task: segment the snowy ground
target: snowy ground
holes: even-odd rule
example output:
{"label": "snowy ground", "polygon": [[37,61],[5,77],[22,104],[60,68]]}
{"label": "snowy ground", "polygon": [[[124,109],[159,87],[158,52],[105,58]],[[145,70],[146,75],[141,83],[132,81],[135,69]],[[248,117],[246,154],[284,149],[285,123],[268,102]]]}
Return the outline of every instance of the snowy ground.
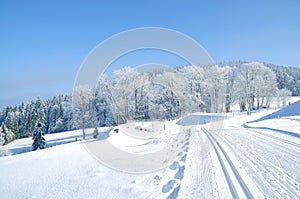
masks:
{"label": "snowy ground", "polygon": [[[257,112],[251,115],[239,114],[228,114],[225,123],[209,122],[211,115],[205,114],[194,114],[177,121],[148,123],[141,123],[133,122],[119,127],[119,133],[115,133],[111,128],[101,128],[101,137],[97,140],[91,139],[91,129],[86,142],[74,140],[80,137],[81,131],[73,131],[46,135],[47,149],[31,152],[32,139],[28,138],[17,140],[0,149],[0,154],[9,156],[0,157],[0,198],[239,198],[300,198],[300,102],[290,105],[281,111],[273,110]],[[155,163],[167,164],[164,168],[143,174],[131,174],[108,168],[102,164],[88,151],[89,143],[101,142],[107,140],[116,147],[133,154],[146,154],[153,153],[173,142],[172,153],[167,156],[162,155],[162,159],[157,158]],[[150,161],[145,160],[144,164],[152,164]],[[111,154],[103,149],[102,153]],[[136,139],[135,135],[143,138]],[[129,136],[128,129],[132,130]],[[134,167],[134,162],[129,162]],[[165,156],[169,160],[164,161]]]}

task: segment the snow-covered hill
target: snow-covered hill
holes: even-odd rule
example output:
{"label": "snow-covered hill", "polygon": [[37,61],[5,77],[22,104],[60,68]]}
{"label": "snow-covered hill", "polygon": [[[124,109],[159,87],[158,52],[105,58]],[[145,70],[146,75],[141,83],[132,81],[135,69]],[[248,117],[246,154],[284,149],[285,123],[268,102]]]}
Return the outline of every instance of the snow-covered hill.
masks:
{"label": "snow-covered hill", "polygon": [[277,118],[293,116],[296,116],[300,115],[300,101],[298,101],[285,107],[273,113],[261,118],[260,120],[264,120],[268,119]]}
{"label": "snow-covered hill", "polygon": [[[47,144],[44,150],[31,151],[32,138],[26,138],[17,140],[0,149],[9,155],[0,158],[0,188],[1,198],[232,198],[236,197],[245,198],[300,198],[300,138],[282,132],[284,131],[298,133],[300,128],[300,115],[287,116],[285,110],[298,110],[298,102],[278,112],[274,110],[255,113],[250,116],[242,114],[228,115],[228,119],[224,121],[222,129],[217,131],[212,128],[212,123],[202,122],[200,113],[198,124],[196,116],[189,116],[183,120],[152,124],[148,123],[131,123],[119,127],[119,132],[115,133],[111,128],[100,128],[101,139],[107,140],[119,148],[130,153],[143,155],[154,152],[167,145],[171,139],[177,139],[170,155],[175,157],[163,168],[155,171],[142,174],[131,174],[114,170],[105,166],[87,151],[85,143],[93,140],[90,129],[87,141],[74,140],[81,137],[81,131],[72,131],[46,135]],[[156,141],[148,134],[155,133],[150,129],[159,131]],[[278,116],[271,119],[257,120],[269,114]],[[131,135],[126,134],[126,129],[134,129]],[[143,133],[143,139],[138,139],[134,136]],[[110,154],[105,149],[102,153]],[[187,118],[192,118],[191,124]],[[207,119],[207,115],[202,117]]]}

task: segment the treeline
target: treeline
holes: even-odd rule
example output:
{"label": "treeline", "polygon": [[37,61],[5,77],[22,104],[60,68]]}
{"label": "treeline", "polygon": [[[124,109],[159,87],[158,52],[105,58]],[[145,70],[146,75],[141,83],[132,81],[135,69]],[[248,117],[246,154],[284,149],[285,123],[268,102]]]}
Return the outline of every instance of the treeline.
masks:
{"label": "treeline", "polygon": [[92,87],[85,85],[75,87],[72,95],[59,95],[47,100],[39,99],[16,106],[5,107],[0,113],[0,145],[6,144],[15,139],[31,136],[38,121],[43,124],[43,133],[53,133],[81,128],[82,129],[98,126],[108,126],[123,123],[129,120],[170,120],[192,112],[230,112],[232,104],[239,104],[240,110],[250,112],[255,109],[265,108],[269,107],[272,101],[276,100],[278,106],[286,105],[288,97],[292,95],[300,95],[300,69],[296,68],[275,66],[274,65],[255,62],[227,62],[209,66],[184,66],[166,70],[158,69],[147,71],[139,71],[133,68],[126,68],[114,71],[112,78],[102,74],[98,79],[98,83]]}
{"label": "treeline", "polygon": [[32,136],[35,126],[40,121],[43,125],[43,133],[52,133],[64,131],[69,130],[73,128],[71,124],[72,116],[72,101],[70,95],[59,95],[52,98],[53,99],[42,100],[38,97],[36,101],[32,101],[28,103],[23,103],[17,106],[10,106],[6,107],[1,111],[0,116],[1,127],[0,130],[0,145],[6,144],[10,142],[15,139],[21,138],[28,137]]}
{"label": "treeline", "polygon": [[[300,68],[294,67],[288,66],[290,67],[281,66],[273,64],[263,62],[264,65],[269,68],[274,72],[276,76],[277,84],[278,89],[287,89],[291,91],[292,92],[292,96],[300,96]],[[238,67],[248,62],[242,61],[233,61],[229,62],[223,62],[216,64],[222,67],[227,66],[234,67]]]}
{"label": "treeline", "polygon": [[112,121],[117,124],[124,123],[130,120],[167,120],[174,119],[189,113],[198,112],[230,112],[233,104],[239,104],[240,111],[247,111],[249,114],[253,110],[268,108],[275,99],[279,106],[286,105],[288,97],[291,96],[291,91],[285,88],[279,90],[276,78],[276,74],[262,63],[254,62],[241,64],[236,66],[223,65],[199,66],[184,66],[173,69],[153,69],[147,72],[128,67],[115,71],[113,78],[102,74],[98,79],[98,84],[94,87],[90,87],[86,85],[82,85],[75,87],[73,95],[73,114],[76,127],[84,130],[86,127],[108,121]]}

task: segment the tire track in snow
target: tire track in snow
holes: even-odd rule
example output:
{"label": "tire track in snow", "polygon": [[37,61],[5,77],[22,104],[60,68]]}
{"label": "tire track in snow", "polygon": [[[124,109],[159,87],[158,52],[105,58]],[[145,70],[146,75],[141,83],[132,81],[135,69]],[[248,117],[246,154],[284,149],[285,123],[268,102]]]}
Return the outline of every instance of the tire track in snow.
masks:
{"label": "tire track in snow", "polygon": [[[288,154],[292,157],[296,158],[298,157],[294,152],[296,148],[288,144],[281,141],[276,140],[272,139],[271,138],[270,140],[268,136],[261,135],[260,133],[252,133],[253,130],[251,129],[242,129],[242,133],[243,132],[248,132],[249,134],[249,136],[257,138],[263,141],[263,140],[267,142],[269,144],[271,142],[273,143],[280,148],[281,151],[283,151]],[[224,129],[222,130],[223,134],[225,133],[229,136],[231,136],[229,132],[233,131],[228,129]],[[295,159],[294,161],[297,161],[297,164],[300,164],[300,162]],[[226,137],[225,141],[227,139]],[[240,131],[241,133],[241,130],[239,130]]]}
{"label": "tire track in snow", "polygon": [[224,174],[227,184],[230,190],[231,194],[233,198],[239,198],[236,190],[230,177],[228,170],[227,170],[225,165],[218,150],[217,149],[215,142],[213,141],[211,136],[209,134],[207,130],[206,132],[206,129],[202,127],[201,130],[202,128],[202,130],[206,135],[210,141],[213,147],[216,154],[221,165],[222,170]]}
{"label": "tire track in snow", "polygon": [[227,154],[223,148],[211,133],[203,127],[202,126],[202,130],[207,136],[211,142],[215,151],[216,152],[223,171],[230,190],[233,198],[239,198],[238,195],[226,168],[222,159],[216,147],[216,144],[223,154],[231,169],[239,183],[244,193],[247,198],[254,198],[252,194],[242,178],[236,168]]}
{"label": "tire track in snow", "polygon": [[274,135],[271,135],[264,133],[251,129],[248,128],[246,129],[257,134],[267,137],[271,138],[278,141],[282,142],[286,144],[292,145],[296,147],[300,148],[300,144],[292,142],[293,141],[286,140],[282,138],[273,136]]}
{"label": "tire track in snow", "polygon": [[[252,177],[254,177],[252,176],[258,177],[260,184],[263,184],[269,188],[269,190],[271,190],[273,189],[267,181],[263,176],[261,172],[265,170],[265,168],[260,165],[256,165],[258,164],[256,163],[260,161],[258,157],[254,156],[256,155],[252,153],[251,150],[245,149],[245,151],[249,151],[249,153],[248,155],[243,153],[243,156],[238,158],[244,161],[242,162],[247,162],[247,167],[248,165],[251,169],[251,171],[250,173]],[[227,144],[232,151],[236,150],[228,141],[228,140],[221,137],[223,141]],[[279,194],[275,194],[274,193],[273,198],[280,198],[280,196]],[[246,145],[245,147],[247,147]],[[261,191],[263,191],[262,189]],[[245,168],[245,165],[244,166]],[[256,181],[257,183],[257,180]]]}
{"label": "tire track in snow", "polygon": [[181,188],[178,195],[179,198],[207,198],[218,197],[218,193],[214,188],[213,179],[214,175],[212,171],[208,152],[204,155],[202,154],[204,149],[203,148],[204,141],[202,140],[198,130],[192,132],[193,138],[191,140],[192,144],[188,154],[188,157],[186,163],[186,168],[185,175],[181,184]]}
{"label": "tire track in snow", "polygon": [[[270,198],[280,198],[284,197],[299,198],[299,181],[295,179],[296,175],[292,175],[287,171],[291,171],[291,169],[283,168],[283,164],[278,160],[282,160],[280,154],[274,154],[269,151],[271,146],[272,151],[279,151],[284,152],[283,157],[288,158],[293,158],[292,162],[297,161],[288,154],[289,150],[285,150],[285,147],[292,147],[289,145],[287,145],[272,139],[249,132],[250,129],[239,131],[239,137],[232,136],[235,134],[228,130],[223,131],[221,138],[224,143],[233,151],[235,150],[239,152],[235,154],[243,164],[244,162],[243,167],[247,167],[251,171],[246,172],[251,176],[253,181],[257,184],[259,189],[264,193],[265,197]],[[297,150],[295,147],[290,148],[295,155]],[[249,143],[244,141],[240,138],[250,139],[251,141]],[[256,146],[259,144],[258,148],[261,150],[253,150],[254,146]],[[242,136],[246,131],[248,133],[246,137]],[[294,156],[299,158],[299,155]],[[239,138],[238,142],[236,140]]]}

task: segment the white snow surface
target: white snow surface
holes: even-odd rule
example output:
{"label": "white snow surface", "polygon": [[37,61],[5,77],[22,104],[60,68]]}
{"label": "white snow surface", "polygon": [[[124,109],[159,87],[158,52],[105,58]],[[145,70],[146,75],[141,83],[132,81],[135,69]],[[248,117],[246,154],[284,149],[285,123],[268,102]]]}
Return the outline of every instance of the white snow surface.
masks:
{"label": "white snow surface", "polygon": [[[177,158],[164,168],[154,172],[149,172],[142,174],[132,174],[111,169],[105,166],[91,156],[86,150],[81,139],[81,131],[72,131],[46,135],[46,149],[31,152],[32,138],[20,139],[0,148],[0,192],[0,198],[159,198],[300,198],[300,114],[300,101],[279,110],[266,110],[248,115],[241,113],[227,114],[221,129],[216,129],[214,125],[207,120],[211,114],[198,113],[188,116],[189,120],[181,120],[165,122],[130,122],[119,127],[119,133],[114,133],[113,128],[99,128],[101,139],[107,139],[117,147],[127,152],[139,154],[151,153],[158,150],[166,145],[180,133],[185,135],[178,138],[178,147],[173,149]],[[149,138],[153,133],[160,141],[154,142]],[[92,128],[87,133],[88,140],[92,140]],[[132,135],[125,134],[125,129],[132,129]],[[198,122],[197,117],[202,117],[204,123],[200,118]],[[139,140],[134,136],[143,137]]]}

